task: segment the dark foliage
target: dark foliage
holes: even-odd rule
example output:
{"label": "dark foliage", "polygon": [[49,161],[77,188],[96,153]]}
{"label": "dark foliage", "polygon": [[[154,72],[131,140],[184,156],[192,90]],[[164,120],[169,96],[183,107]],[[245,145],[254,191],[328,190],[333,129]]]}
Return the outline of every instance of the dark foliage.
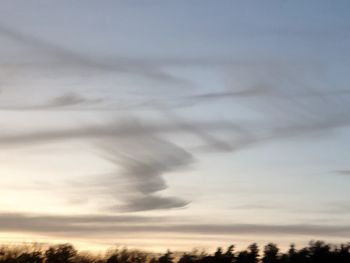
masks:
{"label": "dark foliage", "polygon": [[138,250],[118,249],[110,251],[104,256],[96,256],[80,253],[70,244],[63,244],[52,246],[46,249],[38,248],[36,246],[30,247],[0,247],[0,263],[350,263],[350,244],[342,244],[338,246],[328,244],[322,241],[311,241],[307,247],[298,249],[292,244],[287,252],[281,252],[277,245],[273,243],[269,243],[263,248],[262,253],[259,253],[259,247],[254,243],[249,246],[246,250],[236,252],[234,246],[229,246],[226,250],[219,248],[212,254],[185,253],[180,257],[175,260],[175,256],[172,252],[168,251],[164,254],[156,257],[155,254],[147,253]]}

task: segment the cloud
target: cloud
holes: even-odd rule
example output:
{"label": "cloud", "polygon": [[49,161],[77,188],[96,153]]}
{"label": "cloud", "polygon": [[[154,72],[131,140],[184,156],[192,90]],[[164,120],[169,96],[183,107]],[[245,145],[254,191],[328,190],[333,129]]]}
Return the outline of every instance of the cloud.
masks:
{"label": "cloud", "polygon": [[[101,151],[101,156],[115,165],[115,177],[122,175],[126,183],[128,194],[118,192],[118,184],[113,177],[101,179],[108,189],[119,194],[114,194],[114,198],[123,202],[121,206],[111,205],[115,209],[126,211],[136,211],[185,207],[190,202],[179,197],[166,196],[161,192],[168,188],[165,176],[183,169],[189,169],[194,161],[196,150],[232,152],[272,141],[313,135],[328,134],[340,127],[350,126],[349,111],[348,90],[327,88],[310,88],[308,83],[303,77],[305,67],[295,71],[291,66],[247,63],[243,64],[224,61],[215,61],[216,65],[220,64],[220,69],[230,71],[230,80],[224,89],[212,89],[208,92],[183,93],[179,92],[173,96],[161,96],[159,105],[154,105],[152,98],[149,103],[151,109],[165,118],[161,121],[153,122],[143,115],[142,122],[131,117],[132,106],[125,111],[125,118],[130,121],[121,121],[110,124],[57,129],[17,131],[7,135],[4,131],[0,135],[0,146],[5,147],[20,147],[61,141],[81,139],[96,143]],[[182,79],[165,72],[169,65],[183,66],[190,65],[197,67],[210,65],[211,61],[191,59],[165,60],[158,61],[126,58],[120,57],[112,61],[104,61],[72,51],[36,37],[31,36],[5,26],[0,26],[0,34],[34,50],[36,54],[49,58],[49,63],[65,66],[72,69],[101,72],[129,73],[170,84],[181,83]],[[210,103],[215,102],[226,103],[227,109],[234,111],[232,116],[244,116],[248,112],[254,112],[257,117],[242,120],[235,117],[229,120],[215,116],[216,120],[204,120],[192,119],[184,115],[176,114],[171,106],[175,102],[179,105],[191,104],[193,108],[207,103],[205,111],[211,112]],[[12,107],[8,109],[49,110],[81,108],[97,104],[103,100],[87,98],[73,91],[43,102],[38,105]],[[165,136],[170,134],[175,137],[182,134],[193,135],[198,142],[198,147],[176,144]],[[235,103],[239,104],[241,111],[235,112]],[[115,110],[106,106],[105,110]]]}
{"label": "cloud", "polygon": [[330,215],[350,215],[350,204],[346,202],[333,202],[329,203],[325,206],[319,209],[304,211],[304,213],[307,212],[318,213]]}
{"label": "cloud", "polygon": [[121,225],[146,224],[154,222],[163,222],[167,219],[160,217],[128,216],[122,215],[80,215],[74,216],[38,215],[14,213],[0,213],[0,228],[2,232],[13,231],[26,231],[42,233],[67,232],[90,232],[89,229],[94,232],[99,228],[104,228],[105,226],[116,225]]}
{"label": "cloud", "polygon": [[[68,129],[43,132],[43,131],[24,134],[14,134],[6,136],[0,136],[0,145],[11,147],[23,147],[26,145],[36,145],[46,143],[78,139],[84,139],[94,143],[98,148],[99,156],[112,163],[115,167],[114,171],[106,175],[99,176],[98,181],[98,187],[95,187],[96,193],[101,194],[109,193],[113,198],[110,202],[110,208],[114,211],[140,211],[162,209],[181,208],[187,206],[190,202],[179,197],[175,197],[167,196],[160,192],[169,188],[164,177],[171,173],[180,171],[190,169],[195,160],[194,156],[182,147],[174,143],[167,139],[163,138],[163,134],[169,132],[178,132],[182,129],[176,125],[172,125],[168,126],[164,124],[154,123],[144,124],[136,119],[130,120],[123,122],[116,122],[110,125],[99,125]],[[113,204],[122,202],[121,206]]]}
{"label": "cloud", "polygon": [[[84,139],[88,141],[95,141],[100,149],[101,156],[115,165],[114,177],[103,177],[98,179],[104,187],[102,193],[107,192],[112,193],[113,199],[109,208],[115,211],[140,211],[179,208],[186,207],[191,200],[184,200],[180,197],[166,196],[160,192],[167,189],[165,177],[170,173],[185,169],[189,169],[195,160],[194,152],[186,146],[179,146],[164,137],[168,134],[193,134],[203,142],[202,146],[210,150],[223,151],[233,151],[273,140],[291,138],[326,131],[346,125],[341,115],[339,119],[323,119],[312,122],[310,118],[305,119],[298,119],[294,122],[288,122],[288,119],[270,126],[266,123],[231,123],[227,121],[211,122],[188,121],[166,111],[162,111],[168,118],[168,122],[151,122],[145,123],[131,118],[127,121],[114,123],[106,125],[95,125],[64,129],[34,131],[30,132],[20,132],[7,135],[3,133],[0,136],[0,146],[5,147],[23,147],[30,145],[78,139]],[[217,131],[231,134],[231,139],[220,139],[215,136]],[[64,99],[58,104],[78,103],[79,99]],[[122,177],[124,181],[124,191],[120,191],[120,181],[115,179]],[[115,200],[122,204],[115,205]]]}
{"label": "cloud", "polygon": [[79,105],[84,104],[82,105],[89,104],[94,104],[104,101],[101,99],[89,99],[85,98],[78,94],[71,92],[72,93],[67,93],[60,96],[56,97],[50,101],[47,105],[44,105],[41,107],[46,108],[52,108],[63,107]]}
{"label": "cloud", "polygon": [[350,176],[350,170],[339,170],[335,171],[336,174],[344,176]]}
{"label": "cloud", "polygon": [[[102,142],[103,156],[118,167],[118,174],[127,182],[128,190],[126,194],[117,196],[125,203],[119,208],[124,211],[141,211],[148,210],[177,208],[186,206],[189,203],[179,198],[158,196],[157,192],[164,190],[168,187],[165,182],[163,176],[168,173],[183,169],[188,169],[190,165],[194,160],[193,156],[187,151],[171,142],[145,130],[143,133],[136,136],[125,137],[121,140],[106,140]],[[114,183],[113,179],[104,183],[110,187]],[[143,130],[141,124],[138,129]]]}
{"label": "cloud", "polygon": [[189,96],[189,100],[194,100],[198,102],[203,101],[217,100],[224,99],[233,99],[237,98],[254,97],[266,94],[268,94],[269,90],[265,88],[250,88],[252,89],[233,90],[217,91],[219,92],[204,93],[196,95]]}
{"label": "cloud", "polygon": [[[267,84],[260,83],[261,87],[252,87],[240,89],[229,89],[222,91],[213,92],[207,93],[202,93],[194,95],[191,95],[187,98],[198,103],[202,102],[222,100],[232,99],[247,98],[257,97],[261,99],[272,98],[278,99],[279,98],[284,97],[280,90],[272,87],[263,87]],[[319,98],[317,99],[327,100],[332,97],[341,96],[350,96],[350,90],[340,89],[342,90],[337,90],[323,91],[319,92],[316,90],[302,90],[298,92],[294,96],[296,95],[297,100],[308,99],[312,99]]]}
{"label": "cloud", "polygon": [[[95,73],[102,72],[128,73],[169,84],[189,84],[189,81],[185,79],[179,78],[167,72],[153,63],[150,63],[145,60],[123,57],[115,57],[112,61],[106,62],[106,60],[102,61],[91,56],[74,51],[35,36],[21,32],[21,31],[6,25],[0,23],[0,36],[3,36],[37,52],[37,55],[48,56],[52,60],[48,62],[52,66],[58,65],[62,68],[69,67],[71,71],[74,68],[80,71],[89,71],[93,70]],[[43,63],[29,63],[30,68],[27,67],[26,71],[34,68]],[[46,66],[40,69],[48,69],[48,67]],[[25,63],[22,66],[29,64]]]}
{"label": "cloud", "polygon": [[93,105],[103,102],[103,99],[89,99],[82,96],[73,92],[69,92],[71,93],[66,93],[62,95],[55,97],[47,102],[35,105],[25,105],[19,106],[15,105],[9,106],[0,106],[0,110],[24,110],[28,111],[33,110],[52,110],[69,109],[73,110],[76,109],[85,110],[90,109],[85,107]]}
{"label": "cloud", "polygon": [[[165,196],[159,192],[168,188],[164,176],[170,173],[185,169],[189,169],[191,165],[195,160],[194,156],[183,148],[166,139],[162,138],[161,134],[169,132],[187,132],[191,131],[191,127],[182,127],[175,123],[170,125],[162,124],[151,124],[145,125],[135,120],[122,123],[106,126],[93,126],[77,129],[34,133],[23,135],[13,135],[0,137],[0,144],[6,144],[13,147],[15,145],[22,146],[28,144],[46,143],[55,141],[81,138],[98,140],[101,156],[112,163],[116,166],[115,176],[98,178],[104,188],[103,192],[113,192],[114,198],[123,204],[121,206],[111,205],[111,208],[117,211],[140,211],[160,209],[182,208],[188,205],[189,201],[176,197]],[[123,191],[120,191],[120,179],[125,182]],[[193,133],[198,133],[195,129]]]}
{"label": "cloud", "polygon": [[280,208],[276,205],[266,204],[261,204],[253,203],[251,204],[245,204],[232,206],[233,209],[251,210],[276,210],[276,208]]}
{"label": "cloud", "polygon": [[124,205],[115,207],[115,210],[123,211],[128,212],[142,211],[153,210],[168,209],[179,208],[183,208],[187,206],[190,202],[176,197],[169,197],[150,195],[147,195],[132,199],[128,199]]}
{"label": "cloud", "polygon": [[[141,136],[144,134],[172,134],[187,133],[189,132],[188,128],[185,129],[176,123],[152,122],[145,123],[131,117],[126,121],[117,121],[112,123],[108,123],[104,125],[88,125],[80,127],[74,127],[63,129],[54,129],[26,131],[20,131],[7,134],[4,131],[0,136],[0,145],[10,147],[24,147],[28,145],[32,145],[50,143],[59,141],[79,139],[92,139],[115,138],[121,138],[137,136]],[[200,129],[204,129],[208,131],[227,130],[233,130],[237,128],[237,125],[226,122],[195,122],[191,124]],[[194,130],[190,132],[196,133]]]}
{"label": "cloud", "polygon": [[208,93],[197,94],[188,98],[193,102],[200,104],[211,102],[225,103],[225,107],[233,109],[235,104],[239,105],[238,109],[248,116],[254,113],[256,117],[242,121],[234,121],[238,126],[233,140],[226,140],[226,144],[232,144],[231,150],[237,150],[254,145],[271,141],[312,135],[315,139],[321,135],[329,135],[336,129],[350,126],[350,120],[347,113],[350,109],[350,90],[336,87],[327,87],[321,83],[319,87],[315,87],[315,83],[323,82],[322,74],[316,74],[309,68],[303,67],[304,72],[294,70],[287,66],[267,64],[263,66],[255,65],[233,68],[230,76],[233,80],[227,85],[226,89]]}
{"label": "cloud", "polygon": [[22,214],[8,214],[0,214],[0,231],[5,232],[34,233],[43,235],[90,236],[94,236],[110,234],[112,236],[124,233],[132,234],[151,233],[153,234],[170,233],[207,236],[205,235],[224,235],[228,236],[237,235],[287,235],[315,237],[348,237],[350,233],[350,228],[348,225],[310,224],[287,224],[283,225],[273,224],[217,224],[189,223],[182,219],[182,224],[168,218],[160,217],[126,216],[107,216],[103,215],[95,216],[88,216],[84,215],[80,216],[46,216]]}

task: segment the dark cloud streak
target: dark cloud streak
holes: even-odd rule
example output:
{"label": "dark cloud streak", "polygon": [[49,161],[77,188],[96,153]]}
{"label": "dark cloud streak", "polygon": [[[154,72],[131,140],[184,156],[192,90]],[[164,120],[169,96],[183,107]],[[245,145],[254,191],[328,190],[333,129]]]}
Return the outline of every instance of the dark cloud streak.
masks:
{"label": "dark cloud streak", "polygon": [[[104,140],[102,147],[105,153],[104,155],[106,159],[115,164],[119,168],[119,172],[128,183],[129,189],[128,193],[123,195],[117,195],[118,199],[125,201],[123,205],[115,208],[124,211],[139,211],[159,209],[163,209],[180,208],[185,206],[189,203],[181,198],[171,197],[167,197],[156,194],[160,191],[164,190],[168,187],[163,177],[167,173],[176,171],[180,169],[187,169],[194,160],[193,156],[189,152],[169,141],[162,138],[158,135],[148,132],[139,124],[138,129],[144,132],[137,136],[125,137],[121,140],[116,139],[112,140]],[[110,187],[115,183],[113,179],[103,183]]]}
{"label": "dark cloud streak", "polygon": [[[189,84],[188,80],[178,78],[157,67],[151,63],[146,63],[145,61],[123,57],[114,58],[114,61],[110,62],[103,62],[97,59],[81,53],[73,51],[40,38],[24,33],[19,30],[10,27],[2,23],[0,26],[0,35],[13,40],[25,46],[38,51],[42,55],[47,55],[59,60],[57,61],[51,61],[51,63],[67,67],[67,66],[81,70],[94,70],[95,73],[102,72],[129,73],[167,83],[180,84]],[[34,68],[37,63],[33,63],[30,68]]]}
{"label": "dark cloud streak", "polygon": [[48,235],[57,235],[61,234],[70,235],[78,235],[93,236],[101,234],[136,233],[134,234],[149,233],[170,233],[200,235],[244,235],[285,235],[310,236],[317,237],[321,236],[325,237],[348,237],[350,234],[350,227],[346,225],[290,224],[281,225],[275,224],[202,224],[204,223],[193,224],[184,222],[180,224],[166,218],[147,217],[135,216],[68,216],[43,216],[20,214],[0,214],[0,232],[27,232]]}
{"label": "dark cloud streak", "polygon": [[103,99],[88,99],[74,92],[70,92],[56,97],[48,101],[41,104],[24,106],[25,105],[19,106],[14,105],[10,106],[4,106],[0,107],[0,110],[17,111],[29,111],[52,110],[72,110],[76,109],[77,110],[87,110],[86,106],[96,105],[103,102]]}

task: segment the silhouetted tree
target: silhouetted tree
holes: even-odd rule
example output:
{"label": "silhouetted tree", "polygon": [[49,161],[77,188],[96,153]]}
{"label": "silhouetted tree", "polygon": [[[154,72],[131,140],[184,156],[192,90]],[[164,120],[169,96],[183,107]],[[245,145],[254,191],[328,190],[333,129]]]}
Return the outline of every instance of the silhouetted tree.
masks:
{"label": "silhouetted tree", "polygon": [[314,263],[325,263],[332,262],[333,258],[333,252],[332,254],[330,250],[331,250],[330,245],[329,245],[322,241],[317,241],[313,242],[312,240],[309,245],[309,250],[311,254],[311,262]]}
{"label": "silhouetted tree", "polygon": [[222,249],[220,246],[219,249],[218,247],[215,253],[214,252],[214,257],[217,258],[221,258],[223,254]]}
{"label": "silhouetted tree", "polygon": [[291,244],[287,254],[286,255],[288,259],[287,263],[288,262],[296,262],[297,252],[295,246],[295,244]]}
{"label": "silhouetted tree", "polygon": [[250,263],[257,263],[259,260],[259,249],[257,244],[255,243],[252,244],[248,247],[248,251],[250,259],[251,260]]}
{"label": "silhouetted tree", "polygon": [[279,250],[276,244],[270,243],[264,247],[264,255],[262,259],[263,263],[278,263],[279,261],[279,259],[278,254]]}
{"label": "silhouetted tree", "polygon": [[118,258],[118,262],[121,263],[129,263],[130,255],[129,251],[126,248],[122,249],[119,253]]}
{"label": "silhouetted tree", "polygon": [[339,247],[341,248],[337,251],[338,253],[337,258],[337,262],[342,263],[350,262],[350,246],[349,244],[345,245],[343,244]]}
{"label": "silhouetted tree", "polygon": [[234,250],[235,246],[234,245],[230,245],[227,249],[225,253],[226,256],[230,257],[234,256]]}
{"label": "silhouetted tree", "polygon": [[295,253],[293,261],[290,262],[295,263],[310,263],[311,261],[310,256],[310,252],[308,248],[303,248]]}
{"label": "silhouetted tree", "polygon": [[243,251],[239,252],[235,260],[238,263],[257,263],[259,260],[259,249],[256,243],[254,243],[249,246],[247,251]]}
{"label": "silhouetted tree", "polygon": [[250,259],[249,253],[246,251],[243,251],[239,252],[237,257],[236,260],[237,263],[249,263],[251,262]]}
{"label": "silhouetted tree", "polygon": [[97,263],[98,261],[97,259],[92,256],[84,255],[77,255],[74,260],[74,263]]}
{"label": "silhouetted tree", "polygon": [[[276,244],[270,243],[265,246],[261,260],[259,262],[259,248],[255,243],[249,246],[246,250],[238,252],[234,252],[234,246],[230,246],[225,250],[219,248],[212,254],[185,253],[179,259],[177,263],[279,263],[350,263],[350,244],[342,244],[339,246],[330,245],[322,241],[313,241],[306,247],[297,250],[293,244],[286,253],[281,253]],[[62,244],[49,247],[44,253],[42,247],[32,246],[4,246],[0,247],[0,263],[148,263],[174,263],[173,253],[168,251],[157,259],[153,257],[148,262],[147,258],[151,255],[141,251],[124,249],[112,251],[102,258],[88,253],[78,253],[71,244]]]}
{"label": "silhouetted tree", "polygon": [[159,256],[158,262],[161,263],[173,263],[173,254],[172,252],[168,250],[165,254],[160,257]]}
{"label": "silhouetted tree", "polygon": [[61,245],[52,246],[45,252],[46,260],[47,263],[72,263],[74,262],[74,258],[77,254],[77,252],[73,246],[69,244],[59,244]]}
{"label": "silhouetted tree", "polygon": [[134,250],[129,252],[129,257],[128,261],[131,263],[145,263],[147,259],[147,254],[137,250]]}
{"label": "silhouetted tree", "polygon": [[118,259],[118,255],[116,254],[112,254],[114,255],[111,255],[107,258],[106,263],[119,263]]}
{"label": "silhouetted tree", "polygon": [[225,256],[226,255],[224,255],[221,247],[219,247],[214,254],[213,261],[217,263],[226,263]]}
{"label": "silhouetted tree", "polygon": [[179,260],[178,263],[195,263],[197,259],[198,258],[194,255],[189,254],[185,253],[184,253]]}
{"label": "silhouetted tree", "polygon": [[29,253],[24,253],[22,254],[18,257],[16,262],[19,263],[42,263],[44,259],[44,258],[41,252],[33,252]]}
{"label": "silhouetted tree", "polygon": [[106,257],[106,261],[104,262],[109,263],[119,263],[119,250],[117,249],[112,249],[114,250],[109,250],[107,253]]}

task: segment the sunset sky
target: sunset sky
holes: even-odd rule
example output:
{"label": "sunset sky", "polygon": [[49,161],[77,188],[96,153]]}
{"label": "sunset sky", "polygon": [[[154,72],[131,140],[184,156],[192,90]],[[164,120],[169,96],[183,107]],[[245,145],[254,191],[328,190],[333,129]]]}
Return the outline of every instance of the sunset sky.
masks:
{"label": "sunset sky", "polygon": [[292,241],[301,246],[313,239],[341,242],[350,241],[350,23],[350,0],[292,0],[215,0],[59,0],[2,0],[0,13],[0,242],[70,242],[82,248],[103,249],[117,244],[157,251],[172,250],[188,250],[195,247],[209,249],[234,243],[240,248],[255,241],[263,243],[270,241],[286,246]]}

